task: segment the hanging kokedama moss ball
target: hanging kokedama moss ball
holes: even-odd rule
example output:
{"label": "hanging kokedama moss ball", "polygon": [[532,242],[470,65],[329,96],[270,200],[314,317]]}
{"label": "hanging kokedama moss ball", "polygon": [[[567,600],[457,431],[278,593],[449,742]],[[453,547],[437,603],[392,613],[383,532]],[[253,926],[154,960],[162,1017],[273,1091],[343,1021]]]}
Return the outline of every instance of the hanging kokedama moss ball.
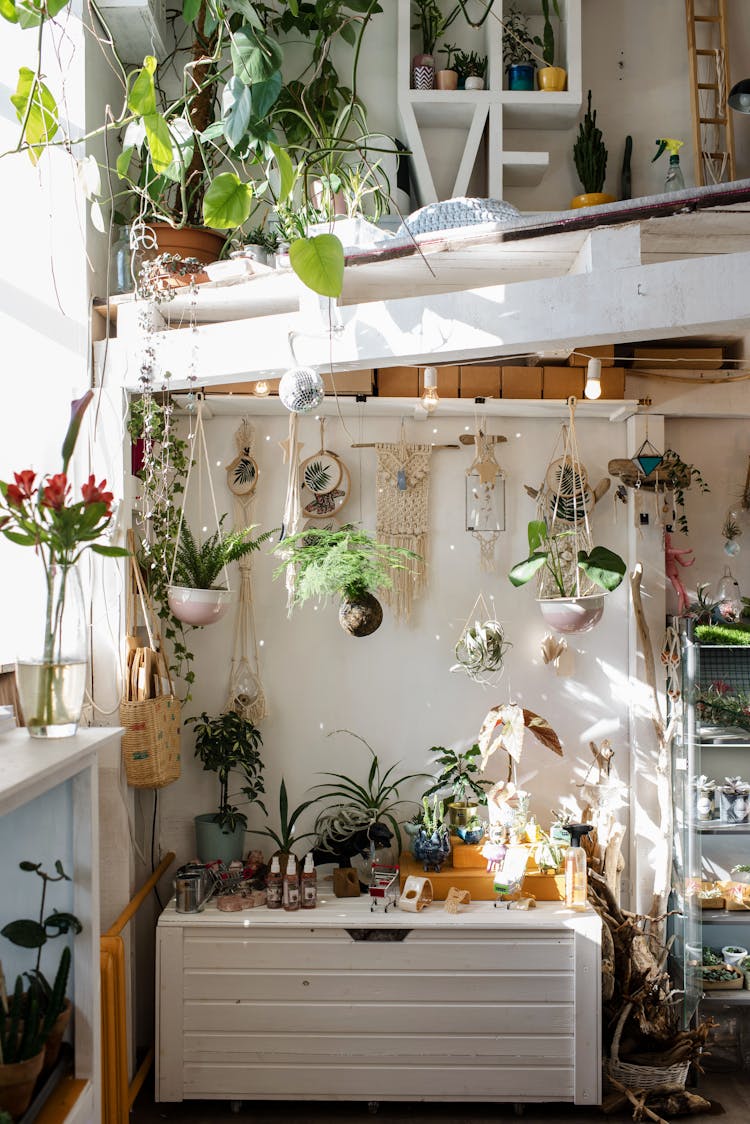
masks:
{"label": "hanging kokedama moss ball", "polygon": [[359,637],[368,636],[378,629],[382,622],[383,616],[382,604],[371,594],[365,593],[356,600],[345,599],[341,603],[339,610],[339,620],[342,628],[353,636]]}

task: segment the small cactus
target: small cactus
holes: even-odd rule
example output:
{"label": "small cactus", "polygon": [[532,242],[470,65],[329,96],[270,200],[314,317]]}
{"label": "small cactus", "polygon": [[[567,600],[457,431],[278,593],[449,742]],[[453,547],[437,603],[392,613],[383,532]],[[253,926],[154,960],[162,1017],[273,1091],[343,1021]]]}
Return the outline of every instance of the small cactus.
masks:
{"label": "small cactus", "polygon": [[588,90],[588,109],[579,127],[578,136],[573,148],[573,152],[576,169],[585,193],[600,193],[604,186],[608,153],[602,138],[602,132],[596,125],[596,111],[591,112],[591,91]]}

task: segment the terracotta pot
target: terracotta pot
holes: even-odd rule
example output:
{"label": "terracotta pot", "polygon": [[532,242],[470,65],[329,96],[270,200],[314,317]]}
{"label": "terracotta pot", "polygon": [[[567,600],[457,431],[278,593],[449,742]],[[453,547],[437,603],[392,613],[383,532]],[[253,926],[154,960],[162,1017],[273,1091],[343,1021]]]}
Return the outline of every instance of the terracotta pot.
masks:
{"label": "terracotta pot", "polygon": [[553,66],[538,68],[537,75],[538,86],[540,90],[551,92],[565,91],[567,75],[566,69],[559,67]]}
{"label": "terracotta pot", "polygon": [[578,195],[572,199],[570,205],[571,209],[575,209],[600,205],[616,201],[614,196],[601,192],[595,193],[585,193]]}
{"label": "terracotta pot", "polygon": [[214,623],[224,616],[228,607],[231,595],[229,591],[212,589],[207,590],[176,586],[170,586],[168,592],[168,602],[170,610],[178,620],[197,627]]}
{"label": "terracotta pot", "polygon": [[323,183],[319,178],[312,181],[310,191],[312,201],[314,205],[318,210],[322,210],[324,203],[328,200],[332,206],[334,215],[347,215],[347,204],[345,195],[343,191],[332,193],[326,189]]}
{"label": "terracotta pot", "polygon": [[225,234],[208,228],[196,227],[184,227],[176,230],[166,223],[154,222],[147,224],[154,232],[157,242],[157,248],[153,256],[164,253],[179,254],[181,258],[193,257],[204,264],[209,264],[217,260],[226,240]]}
{"label": "terracotta pot", "polygon": [[356,601],[343,600],[339,609],[339,621],[342,628],[350,634],[357,637],[368,636],[379,628],[383,618],[383,609],[379,601],[372,594],[366,594]]}
{"label": "terracotta pot", "polygon": [[556,631],[567,633],[577,633],[589,631],[596,625],[603,615],[605,594],[601,593],[577,598],[539,598],[538,603],[545,622]]}
{"label": "terracotta pot", "polygon": [[449,69],[435,71],[435,87],[440,90],[456,90],[458,85],[458,72]]}
{"label": "terracotta pot", "polygon": [[64,1008],[53,1025],[51,1032],[45,1043],[43,1069],[48,1070],[54,1066],[58,1059],[63,1038],[72,1015],[72,1002],[66,998]]}
{"label": "terracotta pot", "polygon": [[44,1060],[43,1048],[35,1057],[21,1062],[0,1065],[0,1108],[6,1111],[15,1118],[22,1116],[30,1105],[38,1076],[41,1072]]}

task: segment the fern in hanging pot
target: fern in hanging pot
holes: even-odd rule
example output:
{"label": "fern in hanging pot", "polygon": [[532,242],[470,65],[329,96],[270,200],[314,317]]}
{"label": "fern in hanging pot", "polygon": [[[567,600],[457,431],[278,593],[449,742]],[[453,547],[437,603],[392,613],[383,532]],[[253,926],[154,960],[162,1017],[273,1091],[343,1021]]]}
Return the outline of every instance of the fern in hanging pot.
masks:
{"label": "fern in hanging pot", "polygon": [[310,598],[324,599],[333,595],[340,595],[339,621],[343,629],[356,637],[371,635],[382,623],[383,609],[375,594],[393,586],[392,570],[406,568],[419,557],[414,552],[378,542],[366,532],[349,524],[336,531],[315,528],[303,531],[286,538],[274,549],[284,560],[274,573],[275,578],[285,573],[289,564],[295,568],[293,605],[301,605]]}
{"label": "fern in hanging pot", "polygon": [[[195,627],[215,623],[225,614],[231,595],[228,585],[227,566],[259,548],[274,532],[265,532],[254,539],[247,537],[255,527],[224,533],[222,524],[227,515],[223,515],[215,532],[201,543],[197,542],[188,524],[182,523],[176,548],[168,597],[169,608],[177,619]],[[217,584],[223,571],[224,584]]]}

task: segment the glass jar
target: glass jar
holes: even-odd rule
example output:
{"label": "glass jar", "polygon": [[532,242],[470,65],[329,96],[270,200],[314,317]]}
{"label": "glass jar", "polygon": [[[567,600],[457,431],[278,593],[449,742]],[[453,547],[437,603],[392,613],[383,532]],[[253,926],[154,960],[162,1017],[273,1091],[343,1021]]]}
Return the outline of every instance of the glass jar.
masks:
{"label": "glass jar", "polygon": [[726,566],[722,577],[717,585],[715,596],[717,621],[731,623],[739,621],[743,610],[742,598],[739,586],[732,574],[730,568]]}
{"label": "glass jar", "polygon": [[126,225],[120,229],[120,234],[111,249],[109,295],[115,295],[130,292],[134,289],[134,284],[131,271],[131,265],[132,259],[130,241],[130,227]]}

